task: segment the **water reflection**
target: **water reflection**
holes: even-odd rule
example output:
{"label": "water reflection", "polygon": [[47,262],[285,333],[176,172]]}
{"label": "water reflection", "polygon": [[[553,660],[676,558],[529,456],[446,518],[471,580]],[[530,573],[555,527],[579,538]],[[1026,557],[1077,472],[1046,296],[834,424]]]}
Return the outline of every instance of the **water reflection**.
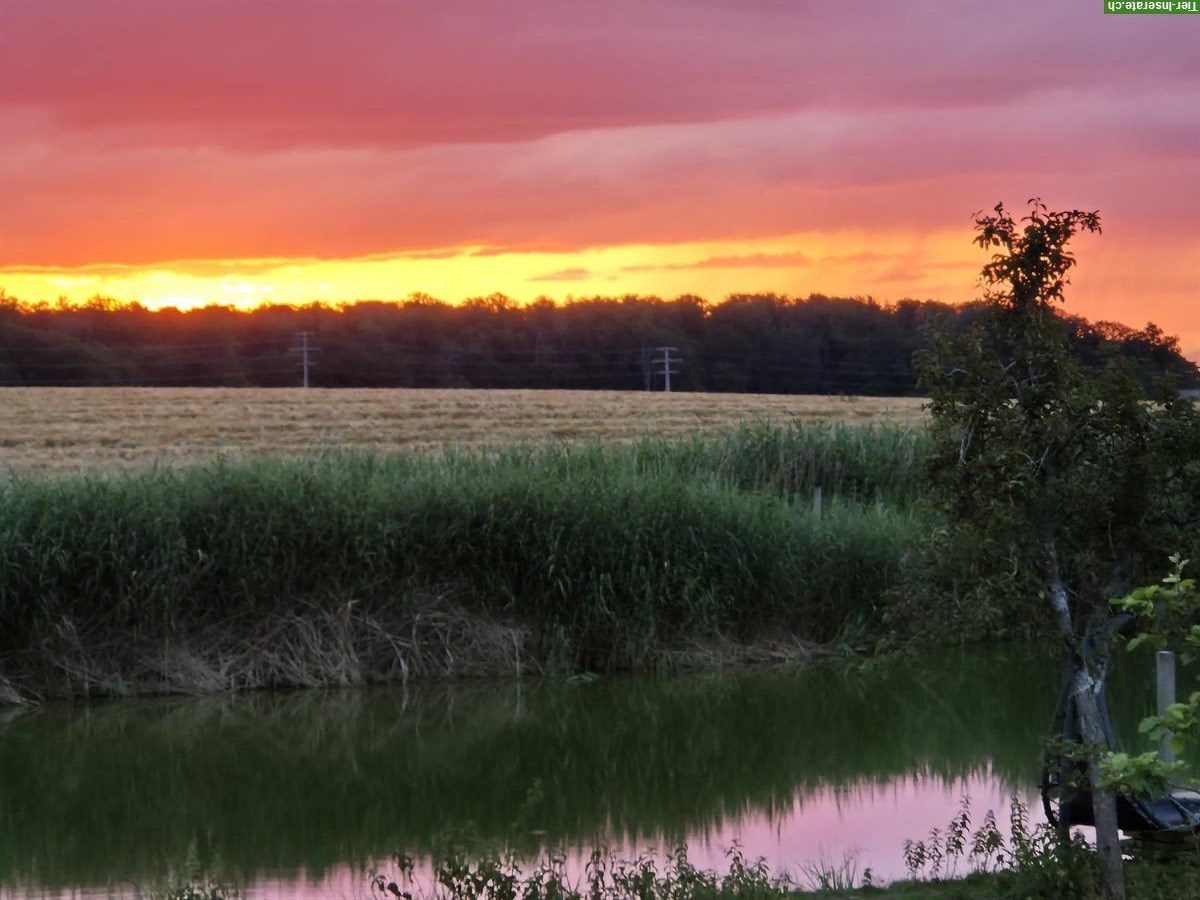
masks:
{"label": "water reflection", "polygon": [[[994,650],[958,651],[867,673],[824,667],[804,672],[652,679],[604,679],[588,685],[510,684],[65,705],[23,713],[0,723],[0,884],[9,896],[89,887],[120,892],[194,863],[222,876],[257,881],[256,895],[358,896],[365,891],[364,870],[396,850],[427,856],[450,832],[484,841],[510,840],[530,853],[547,841],[584,853],[598,841],[628,852],[687,840],[696,863],[719,865],[733,840],[777,870],[852,850],[881,876],[900,875],[902,841],[944,825],[965,793],[978,812],[1006,810],[1010,793],[1032,799],[1042,739],[1055,701],[1056,660],[1041,655]],[[1128,727],[1143,710],[1141,689],[1113,697],[1116,717]]]}

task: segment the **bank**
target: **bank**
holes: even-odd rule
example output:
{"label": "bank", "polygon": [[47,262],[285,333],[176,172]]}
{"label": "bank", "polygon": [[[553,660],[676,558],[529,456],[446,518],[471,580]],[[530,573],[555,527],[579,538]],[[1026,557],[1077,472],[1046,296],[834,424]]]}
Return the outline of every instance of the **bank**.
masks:
{"label": "bank", "polygon": [[932,525],[921,500],[926,435],[909,429],[798,425],[742,428],[706,438],[579,446],[557,443],[388,455],[345,453],[222,461],[180,468],[152,467],[129,473],[87,472],[67,477],[6,479],[0,486],[0,698],[13,703],[49,697],[337,685],[436,678],[560,674],[802,656],[877,633],[888,601]]}

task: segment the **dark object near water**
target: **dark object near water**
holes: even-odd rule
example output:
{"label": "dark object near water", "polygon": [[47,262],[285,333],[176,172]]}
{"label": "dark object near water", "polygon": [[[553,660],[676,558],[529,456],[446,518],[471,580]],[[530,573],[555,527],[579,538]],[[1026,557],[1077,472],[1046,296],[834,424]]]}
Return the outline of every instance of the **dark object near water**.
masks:
{"label": "dark object near water", "polygon": [[[1147,799],[1118,795],[1116,799],[1118,829],[1131,834],[1162,833],[1184,834],[1200,831],[1200,792],[1178,787],[1159,797]],[[1070,787],[1083,773],[1083,763],[1058,750],[1050,747],[1044,755],[1040,788],[1045,814],[1052,825],[1060,828],[1060,816],[1065,827],[1080,825],[1095,826],[1091,791]],[[1068,672],[1056,710],[1052,731],[1061,743],[1082,743],[1078,711],[1072,689],[1072,678]],[[1105,739],[1109,748],[1116,749],[1117,744],[1108,713],[1106,693],[1102,692],[1098,700]],[[1128,618],[1123,616],[1113,621],[1108,630],[1115,631]],[[1056,814],[1055,799],[1059,800]]]}
{"label": "dark object near water", "polygon": [[[1190,833],[1200,829],[1200,793],[1191,790],[1177,789],[1166,795],[1148,800],[1117,795],[1117,816],[1119,829],[1129,833],[1159,832]],[[1091,793],[1087,791],[1074,791],[1066,804],[1065,813],[1069,825],[1094,825]],[[1057,825],[1057,820],[1048,812],[1051,822]]]}

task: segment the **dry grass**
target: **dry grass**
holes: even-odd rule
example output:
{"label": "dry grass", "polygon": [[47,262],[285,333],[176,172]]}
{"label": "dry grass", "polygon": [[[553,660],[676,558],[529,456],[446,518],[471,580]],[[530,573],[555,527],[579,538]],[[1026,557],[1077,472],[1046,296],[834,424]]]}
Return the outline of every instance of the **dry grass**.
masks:
{"label": "dry grass", "polygon": [[91,630],[82,635],[72,627],[59,629],[35,646],[0,658],[0,707],[57,698],[159,694],[201,694],[243,689],[325,687],[432,680],[457,677],[519,677],[525,673],[542,673],[542,665],[529,649],[530,630],[457,604],[449,593],[408,597],[392,603],[313,602],[255,617],[191,628],[170,638],[131,635],[125,630]]}
{"label": "dry grass", "polygon": [[0,470],[31,474],[63,473],[85,469],[124,469],[152,463],[181,464],[212,458],[342,449],[379,450],[446,445],[499,444],[550,439],[583,440],[625,440],[647,435],[683,435],[749,422],[798,418],[868,424],[884,422],[914,424],[924,421],[923,400],[915,398],[853,398],[817,396],[620,392],[386,389],[322,389],[0,388]]}
{"label": "dry grass", "polygon": [[[461,605],[450,590],[406,597],[397,602],[310,602],[258,616],[186,629],[171,637],[133,636],[122,630],[78,632],[74,627],[60,628],[30,649],[0,656],[0,708],[74,697],[217,693],[240,690],[343,687],[369,684],[423,682],[453,678],[501,678],[570,670],[536,649],[531,629]],[[653,662],[662,671],[794,665],[829,655],[827,648],[785,634],[740,641],[719,635],[705,638],[681,636],[665,643]]]}

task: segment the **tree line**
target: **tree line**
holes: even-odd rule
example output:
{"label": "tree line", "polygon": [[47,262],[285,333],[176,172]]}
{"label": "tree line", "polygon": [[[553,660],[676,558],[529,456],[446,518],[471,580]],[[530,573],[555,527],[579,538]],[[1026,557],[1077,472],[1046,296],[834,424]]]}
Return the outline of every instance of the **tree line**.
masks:
{"label": "tree line", "polygon": [[[187,311],[146,307],[97,297],[83,304],[25,303],[0,291],[0,385],[259,386],[298,386],[301,382],[301,334],[309,346],[310,384],[320,387],[520,388],[663,390],[665,346],[671,348],[672,390],[767,393],[910,395],[919,393],[912,354],[929,346],[933,332],[966,332],[981,314],[980,303],[957,305],[910,300],[884,305],[867,298],[737,293],[716,304],[692,295],[666,300],[651,296],[593,297],[558,303],[543,298],[524,306],[501,294],[451,304],[420,294],[401,302],[366,301],[340,305],[266,305],[249,310],[214,305]],[[1165,372],[1175,376],[1181,388],[1200,387],[1198,368],[1182,356],[1177,341],[1152,324],[1140,329],[1063,315],[1072,343],[1087,365],[1098,367],[1107,352],[1118,350],[1146,385]]]}

